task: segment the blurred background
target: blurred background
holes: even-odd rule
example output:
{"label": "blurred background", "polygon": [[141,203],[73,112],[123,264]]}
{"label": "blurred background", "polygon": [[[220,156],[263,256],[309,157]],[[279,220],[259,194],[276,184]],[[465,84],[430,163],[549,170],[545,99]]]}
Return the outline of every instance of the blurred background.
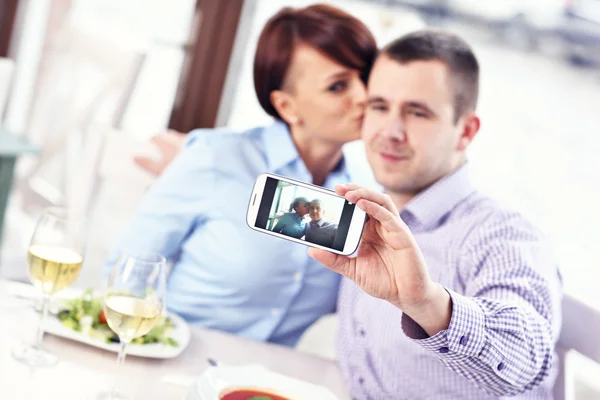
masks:
{"label": "blurred background", "polygon": [[[98,286],[103,262],[112,243],[154,178],[134,165],[134,155],[160,156],[148,138],[169,128],[186,133],[195,128],[222,126],[244,129],[269,121],[255,98],[252,81],[252,60],[258,33],[268,18],[283,6],[304,6],[315,1],[295,0],[0,0],[0,233],[0,277],[27,281],[25,262],[27,245],[40,210],[47,205],[68,202],[87,215],[91,227],[83,271],[76,285],[81,287]],[[446,28],[464,37],[473,46],[481,64],[482,74],[479,110],[483,127],[469,153],[476,183],[485,191],[531,218],[551,239],[564,276],[565,290],[596,310],[600,310],[600,248],[597,244],[600,217],[600,105],[600,0],[327,0],[360,18],[371,29],[382,46],[399,35],[425,27]],[[577,399],[600,399],[599,368],[575,354],[569,360]],[[321,335],[308,335],[303,348],[327,357],[333,354],[330,342]],[[366,165],[360,141],[348,146],[349,161]]]}

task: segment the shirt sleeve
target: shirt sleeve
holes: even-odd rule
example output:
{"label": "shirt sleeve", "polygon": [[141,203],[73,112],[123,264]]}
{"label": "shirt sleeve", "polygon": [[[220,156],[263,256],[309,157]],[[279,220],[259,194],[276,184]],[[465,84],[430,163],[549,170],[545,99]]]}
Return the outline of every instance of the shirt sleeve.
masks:
{"label": "shirt sleeve", "polygon": [[464,272],[464,295],[447,289],[452,299],[452,317],[448,328],[430,337],[409,317],[403,314],[402,325],[405,333],[423,347],[436,354],[447,367],[473,382],[488,393],[499,396],[511,396],[528,391],[541,384],[551,371],[554,349],[560,330],[561,279],[548,247],[539,234],[516,214],[504,214],[490,218],[468,238],[464,245],[460,260]]}
{"label": "shirt sleeve", "polygon": [[283,215],[278,221],[274,228],[271,230],[274,232],[281,233],[282,229],[285,227],[286,219],[286,215]]}
{"label": "shirt sleeve", "polygon": [[197,135],[182,151],[152,185],[142,200],[134,216],[126,226],[110,253],[104,269],[104,277],[108,275],[121,252],[134,251],[150,251],[161,254],[171,261],[177,257],[183,243],[192,230],[202,221],[209,209],[207,194],[215,187],[213,182],[215,174],[212,166],[214,157],[208,141]]}

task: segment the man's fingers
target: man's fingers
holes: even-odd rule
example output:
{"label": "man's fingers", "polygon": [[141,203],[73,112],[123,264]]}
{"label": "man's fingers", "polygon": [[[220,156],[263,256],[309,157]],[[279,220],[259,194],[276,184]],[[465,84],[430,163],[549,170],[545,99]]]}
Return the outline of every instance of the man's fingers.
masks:
{"label": "man's fingers", "polygon": [[364,188],[363,186],[357,184],[350,183],[346,184],[336,185],[335,190],[336,194],[341,195],[339,196],[344,196],[347,192],[359,189]]}
{"label": "man's fingers", "polygon": [[383,193],[379,192],[375,190],[363,188],[348,191],[345,195],[346,199],[351,202],[358,203],[362,199],[375,203],[383,207],[389,211],[389,212],[398,216],[399,213],[393,202],[389,196]]}
{"label": "man's fingers", "polygon": [[387,230],[391,232],[400,232],[404,231],[402,222],[398,214],[394,214],[386,208],[381,205],[371,201],[363,199],[361,199],[357,202],[357,206],[371,217],[375,219],[380,222],[383,227]]}
{"label": "man's fingers", "polygon": [[135,164],[153,175],[157,176],[161,174],[164,168],[162,161],[157,161],[151,158],[140,156],[136,156],[134,159]]}

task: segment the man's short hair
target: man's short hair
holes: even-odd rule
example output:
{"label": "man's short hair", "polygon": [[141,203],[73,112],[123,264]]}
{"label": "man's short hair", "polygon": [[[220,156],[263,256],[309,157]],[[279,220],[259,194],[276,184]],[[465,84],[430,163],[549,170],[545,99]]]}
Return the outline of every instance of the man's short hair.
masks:
{"label": "man's short hair", "polygon": [[380,53],[402,64],[409,63],[413,61],[431,61],[435,60],[443,62],[449,70],[454,98],[454,104],[455,122],[468,111],[475,110],[477,104],[479,88],[479,64],[470,46],[458,36],[451,33],[432,30],[421,30],[403,36],[389,44]]}
{"label": "man's short hair", "polygon": [[320,198],[316,198],[312,200],[311,199],[310,204],[315,203],[319,203],[322,209],[323,205],[323,203]]}

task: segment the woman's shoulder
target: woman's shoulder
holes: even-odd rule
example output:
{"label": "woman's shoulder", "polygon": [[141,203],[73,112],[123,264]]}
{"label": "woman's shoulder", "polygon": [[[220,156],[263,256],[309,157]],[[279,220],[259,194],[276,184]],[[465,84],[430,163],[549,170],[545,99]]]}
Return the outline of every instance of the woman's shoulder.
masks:
{"label": "woman's shoulder", "polygon": [[243,171],[253,173],[264,170],[265,156],[263,133],[269,127],[257,127],[241,131],[226,128],[197,129],[189,133],[189,137],[186,142],[179,158],[185,159],[190,163],[196,166],[201,165],[214,171],[226,174],[238,174]]}
{"label": "woman's shoulder", "polygon": [[261,126],[243,130],[237,130],[230,128],[223,128],[195,129],[188,134],[188,138],[185,143],[186,148],[202,149],[211,148],[215,150],[222,150],[226,149],[230,151],[234,148],[243,148],[253,144],[259,144],[262,140],[262,133],[269,127]]}

